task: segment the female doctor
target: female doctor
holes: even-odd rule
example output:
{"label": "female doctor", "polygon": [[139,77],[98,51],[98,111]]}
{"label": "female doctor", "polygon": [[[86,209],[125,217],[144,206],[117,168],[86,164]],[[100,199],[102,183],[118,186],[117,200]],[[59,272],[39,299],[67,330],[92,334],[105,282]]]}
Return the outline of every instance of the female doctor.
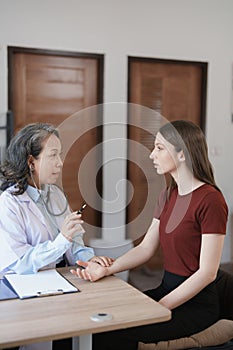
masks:
{"label": "female doctor", "polygon": [[[92,248],[84,246],[82,237],[84,232],[82,225],[81,215],[71,211],[64,194],[55,184],[62,168],[61,151],[61,144],[57,130],[52,125],[43,123],[37,123],[28,125],[19,131],[11,141],[7,151],[6,158],[0,169],[2,195],[0,197],[0,274],[4,274],[10,271],[20,274],[36,273],[40,269],[54,268],[63,261],[68,265],[74,265],[77,260],[96,262],[107,267],[112,263],[112,259],[103,256],[99,257],[95,256]],[[44,349],[48,350],[52,348],[51,342],[28,345],[19,349]]]}

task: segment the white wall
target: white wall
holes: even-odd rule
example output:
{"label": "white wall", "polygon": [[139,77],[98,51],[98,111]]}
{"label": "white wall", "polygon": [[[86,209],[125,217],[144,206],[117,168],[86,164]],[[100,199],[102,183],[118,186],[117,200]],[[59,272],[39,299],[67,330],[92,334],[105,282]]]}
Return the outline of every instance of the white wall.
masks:
{"label": "white wall", "polygon": [[[231,122],[233,43],[233,0],[98,0],[0,0],[0,113],[7,110],[7,46],[15,46],[97,53],[105,53],[105,61],[104,102],[127,102],[127,56],[137,56],[186,60],[208,62],[207,131],[207,140],[209,145],[211,160],[215,169],[216,177],[218,184],[222,189],[229,206],[231,218],[233,210],[233,163],[232,159],[233,147],[233,123]],[[223,261],[229,261],[233,256],[232,221],[228,228],[228,234],[224,248]],[[105,174],[105,188],[111,188],[111,177],[106,169]],[[124,222],[124,214],[120,218],[111,218],[113,227],[120,221]],[[120,165],[119,170],[124,175],[126,170]],[[125,136],[125,129],[121,128],[121,136]],[[124,143],[120,152],[126,152]],[[110,137],[106,128],[105,139]],[[121,197],[124,202],[123,191]],[[106,216],[105,223],[109,220]]]}

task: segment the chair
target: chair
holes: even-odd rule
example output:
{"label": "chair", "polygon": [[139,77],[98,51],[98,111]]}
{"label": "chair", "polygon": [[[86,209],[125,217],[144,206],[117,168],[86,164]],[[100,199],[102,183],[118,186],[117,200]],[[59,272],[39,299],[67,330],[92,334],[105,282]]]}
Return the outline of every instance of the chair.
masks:
{"label": "chair", "polygon": [[169,341],[162,341],[157,343],[151,344],[147,344],[139,343],[138,350],[178,350],[185,349],[194,350],[200,347],[202,350],[233,349],[233,279],[233,275],[223,270],[219,269],[216,280],[218,293],[219,293],[220,305],[220,319],[216,323],[204,330],[189,337],[186,337]]}

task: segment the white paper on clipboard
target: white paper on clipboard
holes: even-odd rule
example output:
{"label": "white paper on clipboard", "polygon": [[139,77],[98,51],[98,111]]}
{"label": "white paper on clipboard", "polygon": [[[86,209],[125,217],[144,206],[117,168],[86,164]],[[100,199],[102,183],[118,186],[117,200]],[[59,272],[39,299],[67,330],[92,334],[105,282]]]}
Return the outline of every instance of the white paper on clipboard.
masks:
{"label": "white paper on clipboard", "polygon": [[47,270],[40,271],[34,274],[18,275],[20,274],[6,274],[5,277],[7,279],[18,295],[21,300],[26,298],[47,296],[80,291],[75,286],[70,283],[59,273],[55,269],[51,269]]}

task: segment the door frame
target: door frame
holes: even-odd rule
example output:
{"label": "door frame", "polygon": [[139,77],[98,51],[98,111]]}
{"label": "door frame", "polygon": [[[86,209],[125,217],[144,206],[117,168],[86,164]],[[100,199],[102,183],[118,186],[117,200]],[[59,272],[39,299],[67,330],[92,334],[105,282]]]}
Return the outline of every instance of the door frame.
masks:
{"label": "door frame", "polygon": [[[14,78],[12,74],[13,68],[13,57],[15,53],[25,53],[36,54],[49,55],[69,57],[84,58],[92,58],[97,60],[97,77],[98,81],[97,86],[97,104],[103,104],[104,78],[104,54],[87,53],[71,51],[67,51],[46,49],[30,48],[25,47],[7,46],[8,58],[8,111],[12,111],[13,103],[13,94],[12,83]],[[15,134],[14,133],[14,116],[12,116],[13,119],[10,126],[7,126],[11,128],[11,135]],[[102,140],[102,134],[101,137]]]}
{"label": "door frame", "polygon": [[[104,78],[104,54],[88,53],[69,51],[46,49],[34,48],[11,46],[7,46],[8,72],[8,112],[11,116],[11,118],[7,120],[7,129],[9,130],[9,134],[13,136],[14,134],[15,128],[13,107],[14,103],[13,90],[13,83],[14,79],[13,72],[13,64],[14,54],[19,53],[26,53],[38,55],[48,55],[79,58],[95,59],[97,63],[97,105],[103,104]],[[103,178],[102,167],[97,174],[99,175],[96,181],[96,185],[99,193],[102,197],[103,187]],[[99,131],[99,135],[98,140],[101,144],[103,141],[103,127],[101,127]],[[102,225],[102,210],[98,213],[100,213],[97,224],[100,228]],[[9,144],[10,140],[8,138],[7,143]],[[103,151],[102,149],[101,154],[102,158]]]}
{"label": "door frame", "polygon": [[[130,103],[139,103],[132,100],[131,80],[132,82],[133,73],[131,68],[133,63],[155,63],[167,65],[172,64],[172,65],[195,66],[201,69],[201,83],[200,90],[201,88],[200,101],[200,114],[199,125],[205,134],[206,118],[206,110],[207,88],[207,78],[208,62],[190,61],[181,60],[175,59],[166,59],[158,58],[142,57],[128,56],[128,80],[127,101],[130,105]],[[128,111],[127,134],[127,138],[129,142],[130,138],[130,126],[131,128],[130,119],[130,115]],[[131,181],[129,176],[130,172],[129,161],[127,163],[127,180]],[[126,213],[126,224],[129,224],[129,209],[127,206]],[[128,145],[127,154],[127,159],[129,155],[129,147]],[[137,240],[135,244],[139,243]],[[145,107],[149,107],[145,105]]]}

